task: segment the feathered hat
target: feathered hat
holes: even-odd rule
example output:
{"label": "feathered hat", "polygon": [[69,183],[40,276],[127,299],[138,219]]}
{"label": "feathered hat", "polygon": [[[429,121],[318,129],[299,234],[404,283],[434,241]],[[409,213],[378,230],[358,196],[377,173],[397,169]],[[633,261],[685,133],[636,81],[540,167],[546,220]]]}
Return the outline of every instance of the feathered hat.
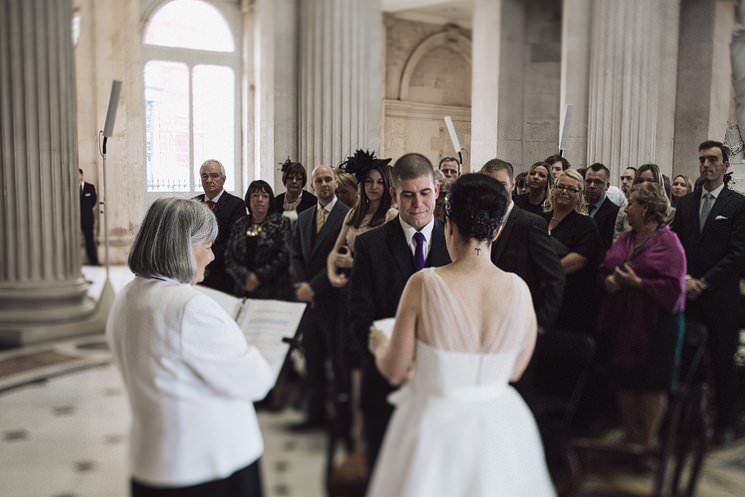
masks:
{"label": "feathered hat", "polygon": [[384,159],[380,159],[376,158],[374,152],[359,149],[351,156],[349,156],[345,162],[341,163],[339,167],[346,172],[354,175],[359,183],[362,183],[370,170],[376,167],[386,167],[391,160],[390,158]]}
{"label": "feathered hat", "polygon": [[286,160],[280,164],[281,170],[281,171],[284,175],[287,171],[288,167],[294,163],[289,156],[288,156]]}

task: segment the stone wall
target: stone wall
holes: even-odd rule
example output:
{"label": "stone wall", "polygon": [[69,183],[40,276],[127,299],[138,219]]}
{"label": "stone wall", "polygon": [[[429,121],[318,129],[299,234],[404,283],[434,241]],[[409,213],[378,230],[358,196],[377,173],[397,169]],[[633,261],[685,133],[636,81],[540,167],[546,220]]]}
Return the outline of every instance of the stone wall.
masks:
{"label": "stone wall", "polygon": [[542,160],[558,151],[560,98],[561,46],[561,2],[556,0],[510,0],[504,2],[502,27],[504,31],[502,35],[498,133],[499,141],[497,149],[499,157],[512,162],[517,172],[525,170],[535,161]]}
{"label": "stone wall", "polygon": [[395,159],[406,152],[421,152],[436,164],[442,157],[455,155],[443,118],[448,115],[452,117],[461,146],[465,147],[464,156],[465,170],[469,170],[471,84],[470,32],[455,26],[446,26],[401,19],[386,14],[384,20],[386,31],[386,60],[383,144],[381,155]]}
{"label": "stone wall", "polygon": [[[117,0],[74,0],[74,7],[80,18],[80,35],[75,51],[78,116],[79,163],[86,176],[86,180],[95,184],[99,192],[99,199],[108,206],[110,257],[112,263],[123,263],[144,212],[145,165],[144,160],[144,107],[142,65],[140,56],[142,27],[140,3]],[[99,152],[99,132],[103,127],[112,83],[114,79],[123,81],[113,137],[109,140],[107,159],[107,196],[103,195],[103,166]],[[100,243],[99,256],[104,260],[102,215],[96,224]]]}

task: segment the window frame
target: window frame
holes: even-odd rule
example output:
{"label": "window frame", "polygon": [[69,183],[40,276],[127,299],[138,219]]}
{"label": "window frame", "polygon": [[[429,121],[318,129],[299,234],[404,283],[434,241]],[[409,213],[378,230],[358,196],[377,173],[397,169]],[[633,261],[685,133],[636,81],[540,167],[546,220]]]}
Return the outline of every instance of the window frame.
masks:
{"label": "window frame", "polygon": [[[243,154],[243,142],[241,132],[241,126],[243,102],[241,87],[242,75],[242,58],[241,51],[242,43],[241,14],[239,5],[205,0],[200,0],[215,8],[222,17],[233,37],[235,52],[221,52],[206,50],[145,44],[144,40],[146,31],[155,14],[172,0],[159,1],[148,10],[148,14],[143,23],[140,37],[142,45],[142,59],[140,69],[143,80],[142,95],[143,127],[142,131],[145,141],[142,158],[145,165],[145,182],[144,186],[146,207],[159,198],[175,196],[189,198],[204,193],[196,171],[199,165],[194,163],[194,116],[193,71],[195,66],[201,65],[226,67],[232,70],[234,78],[233,87],[233,131],[234,135],[233,168],[226,168],[226,175],[232,177],[233,189],[229,192],[234,193],[243,191],[243,180],[241,159]],[[148,191],[146,118],[147,110],[146,88],[144,83],[145,67],[151,61],[171,62],[185,64],[187,68],[188,80],[189,160],[191,167],[189,179],[190,191]],[[213,157],[224,163],[226,158]],[[237,194],[242,198],[242,193]]]}

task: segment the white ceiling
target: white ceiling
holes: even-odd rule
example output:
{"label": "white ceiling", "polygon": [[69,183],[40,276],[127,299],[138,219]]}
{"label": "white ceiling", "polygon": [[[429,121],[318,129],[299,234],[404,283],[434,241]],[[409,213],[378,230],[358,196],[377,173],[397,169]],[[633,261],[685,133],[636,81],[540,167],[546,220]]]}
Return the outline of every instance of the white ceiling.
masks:
{"label": "white ceiling", "polygon": [[382,0],[383,10],[398,17],[406,19],[439,24],[451,23],[468,28],[470,28],[472,24],[473,0]]}

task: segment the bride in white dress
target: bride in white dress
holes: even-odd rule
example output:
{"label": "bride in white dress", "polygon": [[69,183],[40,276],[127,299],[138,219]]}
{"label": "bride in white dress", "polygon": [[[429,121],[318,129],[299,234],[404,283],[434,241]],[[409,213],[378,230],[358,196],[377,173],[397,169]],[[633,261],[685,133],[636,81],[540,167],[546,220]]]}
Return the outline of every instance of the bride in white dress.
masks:
{"label": "bride in white dress", "polygon": [[410,277],[400,302],[390,343],[380,331],[372,330],[370,344],[381,373],[395,383],[405,383],[390,399],[396,408],[368,489],[368,497],[460,496],[475,497],[546,497],[555,495],[546,465],[540,437],[532,414],[521,397],[507,382],[519,379],[530,359],[536,340],[537,325],[529,291],[524,281],[514,274],[504,272],[492,264],[489,252],[508,203],[507,193],[500,183],[486,175],[468,174],[460,177],[452,186],[446,204],[445,236],[452,263],[444,267],[424,269]]}

